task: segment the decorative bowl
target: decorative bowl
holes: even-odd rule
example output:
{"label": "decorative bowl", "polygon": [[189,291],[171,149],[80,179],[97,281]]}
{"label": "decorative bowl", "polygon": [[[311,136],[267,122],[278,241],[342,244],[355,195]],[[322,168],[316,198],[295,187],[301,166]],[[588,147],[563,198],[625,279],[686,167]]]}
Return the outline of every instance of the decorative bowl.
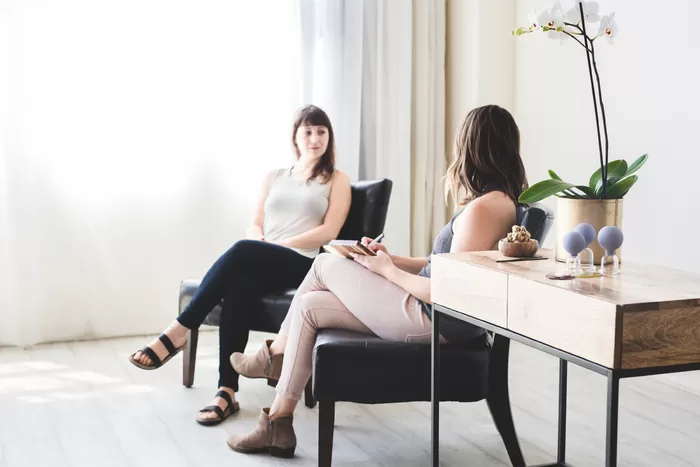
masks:
{"label": "decorative bowl", "polygon": [[532,239],[526,242],[509,242],[503,239],[498,242],[498,249],[501,253],[503,255],[507,257],[531,257],[535,255],[539,249],[539,245],[537,240]]}

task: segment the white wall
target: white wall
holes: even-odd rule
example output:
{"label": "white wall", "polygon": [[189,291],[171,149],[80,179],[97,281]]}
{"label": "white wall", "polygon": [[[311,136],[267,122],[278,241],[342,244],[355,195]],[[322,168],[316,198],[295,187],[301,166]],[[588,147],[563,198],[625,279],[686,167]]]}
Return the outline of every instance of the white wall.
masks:
{"label": "white wall", "polygon": [[[601,13],[615,12],[620,31],[614,45],[595,41],[610,136],[610,160],[623,158],[630,162],[647,151],[651,157],[639,174],[639,180],[625,198],[623,230],[625,234],[624,256],[626,260],[660,264],[700,273],[700,254],[694,246],[694,237],[700,226],[697,189],[700,164],[697,133],[700,126],[700,45],[697,40],[697,19],[700,15],[700,3],[694,0],[671,0],[661,3],[648,0],[600,0]],[[516,117],[522,133],[524,158],[531,184],[547,177],[547,169],[554,169],[564,180],[583,184],[598,166],[598,156],[593,109],[585,53],[581,47],[571,42],[561,47],[541,34],[517,37],[515,97]],[[518,0],[517,5],[517,25],[526,25],[529,10],[552,4],[544,0]]]}
{"label": "white wall", "polygon": [[447,148],[451,151],[454,136],[459,125],[468,112],[475,107],[488,104],[498,104],[511,111],[514,107],[514,62],[515,44],[510,35],[515,15],[515,6],[513,0],[447,0],[446,89],[446,138]]}
{"label": "white wall", "polygon": [[3,263],[0,268],[0,344],[17,344],[159,332],[176,316],[178,287],[182,278],[202,277],[212,262],[242,235],[250,219],[262,176],[268,170],[293,163],[289,130],[293,115],[290,42],[285,30],[291,24],[288,1],[227,2],[222,0],[97,2],[83,0],[6,2],[0,8],[0,183],[0,252]]}
{"label": "white wall", "polygon": [[[445,144],[447,164],[452,161],[455,134],[461,122],[472,108],[489,104],[497,104],[514,113],[515,67],[515,44],[510,35],[515,17],[515,0],[447,0],[447,16],[445,90]],[[454,214],[449,200],[446,209],[446,216],[449,220]]]}
{"label": "white wall", "polygon": [[[3,156],[7,149],[10,112],[0,110],[0,342],[9,342],[11,337],[17,331],[14,316],[11,320],[7,312],[3,314],[8,315],[2,318],[3,310],[8,311],[11,303],[15,301],[9,295],[13,293],[13,288],[10,282],[11,278],[9,263],[10,259],[9,245],[5,237],[8,231],[8,206],[6,192],[2,187],[7,185],[6,161]],[[0,5],[0,109],[8,109],[10,101],[9,70],[5,65],[9,63],[10,46],[9,15],[3,13]]]}

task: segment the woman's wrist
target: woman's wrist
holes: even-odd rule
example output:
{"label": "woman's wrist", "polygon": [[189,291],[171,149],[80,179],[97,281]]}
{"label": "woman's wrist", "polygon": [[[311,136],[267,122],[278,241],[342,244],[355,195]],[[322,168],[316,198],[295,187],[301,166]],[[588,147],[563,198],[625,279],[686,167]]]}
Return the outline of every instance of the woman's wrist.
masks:
{"label": "woman's wrist", "polygon": [[[392,282],[396,283],[396,276],[399,271],[401,271],[401,269],[394,264],[390,265],[392,266],[387,267],[387,268],[383,273],[382,275],[387,279]],[[393,259],[392,257],[392,261],[393,263]]]}

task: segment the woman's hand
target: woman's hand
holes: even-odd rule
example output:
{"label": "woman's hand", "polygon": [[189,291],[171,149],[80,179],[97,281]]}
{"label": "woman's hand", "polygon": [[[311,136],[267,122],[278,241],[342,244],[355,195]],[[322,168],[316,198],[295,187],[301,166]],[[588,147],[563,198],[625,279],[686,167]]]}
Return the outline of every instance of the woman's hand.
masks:
{"label": "woman's hand", "polygon": [[278,240],[274,241],[263,239],[262,240],[263,242],[279,246],[287,247],[288,246],[286,242],[286,240]]}
{"label": "woman's hand", "polygon": [[251,240],[261,241],[265,241],[262,226],[255,224],[251,224],[246,231],[246,239]]}
{"label": "woman's hand", "polygon": [[382,276],[386,277],[395,266],[390,256],[382,250],[380,248],[377,252],[377,256],[368,256],[351,253],[354,261],[362,265],[371,271]]}
{"label": "woman's hand", "polygon": [[390,256],[386,246],[380,243],[376,242],[371,238],[367,237],[362,237],[361,243],[366,246],[371,250],[375,252],[381,251]]}

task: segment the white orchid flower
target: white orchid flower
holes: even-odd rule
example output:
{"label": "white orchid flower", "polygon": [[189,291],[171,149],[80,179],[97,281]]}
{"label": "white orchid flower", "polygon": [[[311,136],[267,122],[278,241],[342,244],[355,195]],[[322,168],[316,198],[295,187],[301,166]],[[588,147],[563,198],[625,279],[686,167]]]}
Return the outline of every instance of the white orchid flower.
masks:
{"label": "white orchid flower", "polygon": [[532,32],[538,29],[540,24],[538,20],[538,15],[534,9],[529,13],[528,18],[528,32]]}
{"label": "white orchid flower", "polygon": [[617,24],[615,20],[615,12],[605,16],[601,20],[598,35],[600,37],[604,37],[608,43],[612,44],[614,38],[618,32],[618,28]]}
{"label": "white orchid flower", "polygon": [[[580,0],[580,3],[583,3],[583,10],[586,23],[594,23],[600,21],[599,10],[599,4],[595,1]],[[575,24],[579,23],[581,18],[579,6],[579,1],[575,0],[573,6],[567,11],[566,18],[567,22]]]}
{"label": "white orchid flower", "polygon": [[542,11],[538,17],[538,22],[547,32],[548,37],[553,38],[560,38],[565,35],[561,32],[565,29],[564,17],[560,2],[557,0],[550,9]]}

